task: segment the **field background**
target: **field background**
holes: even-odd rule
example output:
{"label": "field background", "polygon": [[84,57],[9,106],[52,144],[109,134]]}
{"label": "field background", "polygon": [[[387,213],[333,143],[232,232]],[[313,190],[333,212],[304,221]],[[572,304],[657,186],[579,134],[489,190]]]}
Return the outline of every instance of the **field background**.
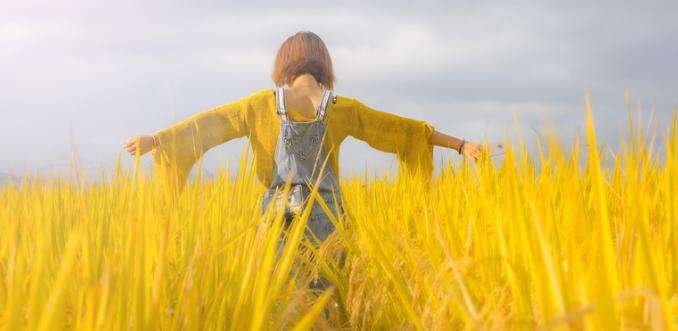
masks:
{"label": "field background", "polygon": [[[586,135],[567,148],[548,136],[538,142],[538,154],[529,156],[522,141],[507,143],[508,151],[500,167],[490,162],[446,166],[430,185],[408,177],[346,178],[342,183],[348,215],[337,223],[338,233],[318,248],[303,240],[305,214],[287,230],[282,230],[280,214],[272,210],[262,215],[258,205],[263,188],[257,183],[244,156],[237,178],[230,178],[228,169],[212,180],[199,177],[177,199],[138,167],[130,172],[119,167],[113,175],[96,183],[28,178],[0,189],[0,328],[7,330],[102,329],[211,329],[425,329],[676,329],[678,310],[678,158],[678,127],[675,113],[665,132],[658,134],[660,149],[639,123],[629,123],[629,134],[616,154],[598,147],[592,118],[588,111]],[[321,274],[335,285],[322,292],[311,292],[307,283]],[[275,250],[282,231],[289,239],[280,257]],[[345,255],[344,263],[338,263],[341,250]]]}

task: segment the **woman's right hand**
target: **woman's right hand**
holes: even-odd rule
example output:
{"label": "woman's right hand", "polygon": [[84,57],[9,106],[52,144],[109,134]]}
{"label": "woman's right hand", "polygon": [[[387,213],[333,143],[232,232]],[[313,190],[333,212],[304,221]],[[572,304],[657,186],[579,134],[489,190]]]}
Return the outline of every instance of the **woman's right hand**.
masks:
{"label": "woman's right hand", "polygon": [[474,161],[478,161],[481,157],[483,151],[482,149],[482,145],[474,143],[470,141],[464,141],[463,144],[460,149],[459,154],[463,155],[466,158],[470,159]]}
{"label": "woman's right hand", "polygon": [[123,142],[123,147],[130,155],[135,156],[137,152],[137,148],[139,151],[139,155],[143,155],[150,151],[154,148],[154,144],[155,138],[151,135],[139,135],[128,139]]}
{"label": "woman's right hand", "polygon": [[477,144],[469,141],[465,141],[461,149],[460,154],[467,158],[477,161],[484,157],[496,156],[504,154],[503,145],[495,143],[488,145],[487,151],[483,151],[483,145]]}

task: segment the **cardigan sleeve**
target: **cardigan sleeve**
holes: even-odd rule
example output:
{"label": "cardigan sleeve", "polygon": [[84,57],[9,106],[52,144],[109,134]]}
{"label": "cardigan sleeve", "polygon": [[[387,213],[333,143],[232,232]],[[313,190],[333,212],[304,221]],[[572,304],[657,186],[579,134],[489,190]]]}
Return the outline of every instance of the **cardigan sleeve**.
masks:
{"label": "cardigan sleeve", "polygon": [[229,140],[247,135],[249,131],[245,115],[249,107],[248,98],[243,98],[237,101],[197,113],[168,128],[158,131],[154,134],[158,139],[158,145],[153,151],[155,176],[174,189],[182,190],[194,164],[199,160],[206,151]]}
{"label": "cardigan sleeve", "polygon": [[400,116],[374,109],[355,99],[351,111],[350,128],[349,135],[364,141],[375,149],[396,154],[400,165],[400,170],[413,175],[421,175],[426,181],[430,180],[433,170],[433,146],[429,141],[434,129],[429,123]]}

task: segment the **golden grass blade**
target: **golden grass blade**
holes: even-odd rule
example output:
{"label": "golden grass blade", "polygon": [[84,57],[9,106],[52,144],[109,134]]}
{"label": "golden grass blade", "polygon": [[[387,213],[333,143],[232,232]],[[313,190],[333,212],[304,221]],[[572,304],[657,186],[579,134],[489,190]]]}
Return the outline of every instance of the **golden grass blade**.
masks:
{"label": "golden grass blade", "polygon": [[292,331],[299,331],[310,330],[314,322],[321,313],[328,302],[331,298],[333,294],[333,290],[330,289],[326,291],[319,297],[311,308],[308,312],[292,329]]}

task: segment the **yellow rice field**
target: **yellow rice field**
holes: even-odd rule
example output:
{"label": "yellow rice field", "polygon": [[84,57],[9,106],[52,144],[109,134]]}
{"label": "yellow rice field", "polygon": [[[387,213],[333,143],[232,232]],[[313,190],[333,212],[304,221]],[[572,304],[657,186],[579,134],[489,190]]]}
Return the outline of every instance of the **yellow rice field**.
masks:
{"label": "yellow rice field", "polygon": [[[275,254],[282,226],[280,214],[272,211],[262,215],[258,204],[263,189],[243,160],[237,178],[230,178],[226,170],[213,180],[196,179],[177,200],[142,172],[118,169],[113,176],[98,183],[81,184],[57,179],[47,181],[29,178],[0,189],[0,329],[164,330],[355,329],[508,329],[677,330],[678,324],[678,127],[675,113],[665,132],[657,133],[658,144],[632,124],[621,150],[612,153],[597,144],[593,122],[588,111],[586,136],[566,147],[551,137],[539,142],[539,153],[529,156],[521,142],[507,143],[508,151],[501,166],[488,162],[446,167],[428,186],[416,178],[346,178],[342,182],[348,216],[337,224],[337,234],[318,248],[303,241],[304,216],[285,231],[289,239],[281,256]],[[319,274],[335,284],[323,292],[311,292],[307,283]],[[345,260],[339,264],[340,251],[344,252]]]}

